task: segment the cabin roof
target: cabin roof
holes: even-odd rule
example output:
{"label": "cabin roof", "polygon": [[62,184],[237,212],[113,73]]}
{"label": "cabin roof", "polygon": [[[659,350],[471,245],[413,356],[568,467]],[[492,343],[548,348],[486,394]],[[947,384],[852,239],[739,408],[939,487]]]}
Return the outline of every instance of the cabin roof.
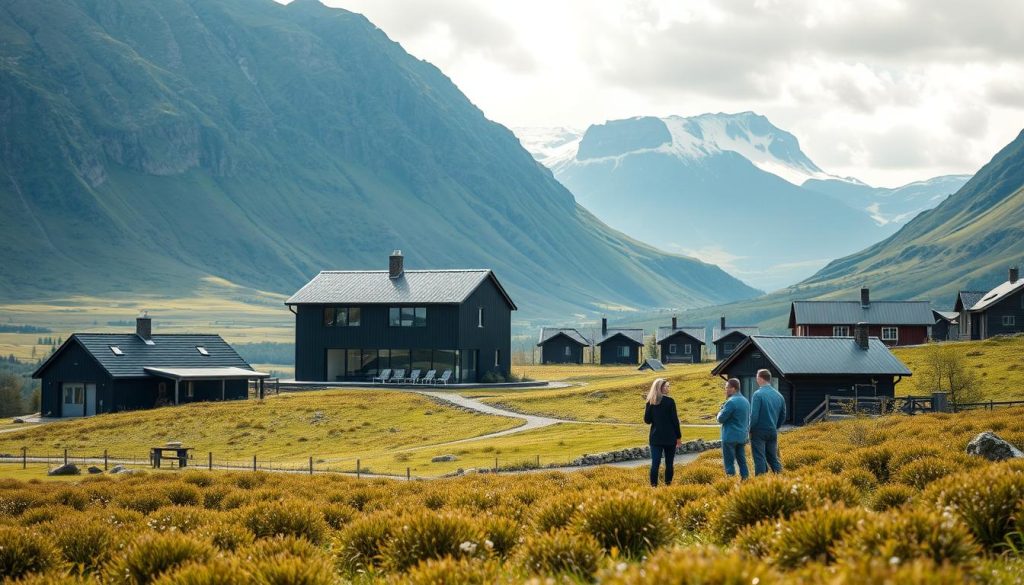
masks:
{"label": "cabin roof", "polygon": [[623,328],[608,328],[603,336],[597,343],[597,345],[603,344],[613,338],[620,335],[626,338],[630,341],[641,346],[644,345],[643,334],[643,329]]}
{"label": "cabin roof", "polygon": [[541,327],[539,338],[537,345],[541,345],[559,335],[564,335],[570,339],[582,345],[590,345],[589,340],[576,329],[567,327],[563,328],[559,328]]}
{"label": "cabin roof", "polygon": [[716,343],[722,339],[734,333],[738,333],[746,337],[753,335],[757,335],[759,332],[759,328],[755,326],[737,326],[735,327],[728,327],[721,329],[717,327],[713,329],[712,338],[712,343]]}
{"label": "cabin roof", "polygon": [[[40,377],[43,371],[72,343],[79,343],[113,378],[137,378],[150,376],[146,368],[174,367],[181,368],[236,368],[252,370],[248,363],[226,342],[218,334],[155,334],[151,336],[152,343],[148,344],[135,333],[116,334],[110,333],[75,333],[35,371],[32,377]],[[200,347],[204,349],[207,355],[201,354]],[[111,348],[117,348],[119,355]]]}
{"label": "cabin roof", "polygon": [[958,294],[957,302],[955,304],[955,308],[970,309],[976,304],[986,295],[986,291],[972,291],[960,290]]}
{"label": "cabin roof", "polygon": [[954,322],[958,320],[959,316],[958,312],[943,311],[933,310],[934,316],[938,319],[940,318],[950,322]]}
{"label": "cabin roof", "polygon": [[513,311],[517,308],[492,271],[487,269],[461,269],[456,270],[405,270],[400,277],[392,279],[388,271],[322,271],[288,299],[285,305],[310,304],[403,304],[412,303],[435,304],[461,304],[486,280],[491,279]]}
{"label": "cabin roof", "polygon": [[987,293],[969,309],[973,312],[982,311],[998,303],[1009,296],[1024,288],[1024,279],[1018,279],[1012,283],[1008,280]]}
{"label": "cabin roof", "polygon": [[927,326],[935,323],[929,301],[872,301],[865,307],[858,301],[794,301],[791,306],[790,327],[798,325],[852,325],[863,322],[872,325],[916,325]]}
{"label": "cabin roof", "polygon": [[911,376],[911,371],[876,337],[869,338],[867,350],[861,349],[853,337],[818,337],[768,336],[754,335],[745,340],[732,354],[715,367],[712,373],[716,375],[728,371],[728,367],[748,351],[758,350],[776,367],[781,375],[888,375]]}
{"label": "cabin roof", "polygon": [[704,326],[679,326],[674,329],[670,326],[657,327],[656,336],[656,343],[660,343],[672,337],[681,333],[689,336],[693,338],[701,344],[705,344],[706,330]]}

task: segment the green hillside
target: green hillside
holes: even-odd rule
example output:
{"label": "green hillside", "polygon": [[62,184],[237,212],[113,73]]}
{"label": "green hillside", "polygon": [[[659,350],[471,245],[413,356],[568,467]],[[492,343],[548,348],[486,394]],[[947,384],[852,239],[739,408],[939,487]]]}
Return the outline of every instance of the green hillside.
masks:
{"label": "green hillside", "polygon": [[611,230],[575,203],[570,193],[524,151],[510,131],[490,121],[436,68],[411,56],[360,15],[301,0],[285,6],[269,0],[13,0],[0,5],[0,243],[5,268],[0,283],[0,298],[23,299],[72,294],[189,294],[205,275],[273,292],[290,293],[321,269],[384,268],[385,256],[395,247],[405,251],[408,267],[494,267],[526,315],[564,315],[570,310],[704,305],[752,297],[757,292],[713,266],[689,258],[665,254]]}

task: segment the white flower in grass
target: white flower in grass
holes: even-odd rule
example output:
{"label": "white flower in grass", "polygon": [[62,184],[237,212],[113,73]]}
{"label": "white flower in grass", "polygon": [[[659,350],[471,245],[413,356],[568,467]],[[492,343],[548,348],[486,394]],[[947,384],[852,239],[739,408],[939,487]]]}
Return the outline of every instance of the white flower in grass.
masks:
{"label": "white flower in grass", "polygon": [[477,548],[477,544],[469,541],[465,541],[459,545],[460,550],[471,555],[474,554]]}

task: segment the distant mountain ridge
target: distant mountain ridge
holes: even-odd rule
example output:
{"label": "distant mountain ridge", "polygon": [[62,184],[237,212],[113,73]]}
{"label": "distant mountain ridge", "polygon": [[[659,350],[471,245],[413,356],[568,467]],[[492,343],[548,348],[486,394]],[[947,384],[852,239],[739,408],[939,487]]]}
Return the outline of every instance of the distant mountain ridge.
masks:
{"label": "distant mountain ridge", "polygon": [[[873,188],[854,178],[843,178],[825,172],[802,151],[797,138],[754,112],[703,114],[698,116],[638,117],[592,125],[582,134],[571,129],[517,128],[519,140],[573,192],[581,203],[609,224],[642,241],[714,262],[753,284],[771,291],[808,277],[833,258],[848,254],[888,236],[915,213],[935,204],[965,181],[966,177],[944,177],[896,189]],[[756,238],[751,234],[757,225],[767,227]]]}
{"label": "distant mountain ridge", "polygon": [[510,131],[488,120],[437,68],[408,54],[362,16],[307,0],[284,5],[268,0],[16,0],[0,4],[0,252],[5,257],[0,297],[21,299],[81,294],[183,294],[208,274],[273,292],[291,293],[321,269],[384,269],[389,251],[402,248],[409,268],[494,268],[527,317],[607,310],[698,306],[755,296],[759,292],[708,263],[654,249],[605,226],[524,151]]}

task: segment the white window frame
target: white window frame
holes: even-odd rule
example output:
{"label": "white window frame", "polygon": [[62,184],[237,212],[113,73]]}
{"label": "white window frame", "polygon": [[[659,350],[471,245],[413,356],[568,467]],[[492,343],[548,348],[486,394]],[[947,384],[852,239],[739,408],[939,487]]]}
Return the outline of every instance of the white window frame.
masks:
{"label": "white window frame", "polygon": [[846,337],[850,336],[850,330],[849,326],[845,325],[838,325],[833,327],[832,337]]}
{"label": "white window frame", "polygon": [[692,355],[692,344],[688,343],[684,345],[684,355]]}
{"label": "white window frame", "polygon": [[572,349],[570,345],[566,345],[564,349],[564,355],[567,357],[571,357],[572,353]]}
{"label": "white window frame", "polygon": [[675,344],[670,344],[669,347],[669,354],[674,355],[677,353],[677,345]]}
{"label": "white window frame", "polygon": [[630,349],[629,346],[624,345],[618,346],[617,351],[617,357],[629,357],[630,353]]}
{"label": "white window frame", "polygon": [[63,399],[63,404],[68,405],[85,405],[85,384],[81,383],[63,383],[63,390],[64,394]]}
{"label": "white window frame", "polygon": [[482,307],[478,307],[478,320],[477,327],[479,328],[483,328],[484,326],[484,308]]}
{"label": "white window frame", "polygon": [[1002,326],[1007,327],[1012,327],[1016,326],[1015,315],[1002,315]]}
{"label": "white window frame", "polygon": [[[881,337],[882,341],[891,341],[898,342],[899,338],[899,328],[894,326],[892,327],[881,327]],[[887,335],[888,332],[892,332],[892,335]]]}
{"label": "white window frame", "polygon": [[495,352],[494,366],[496,367],[500,367],[500,349],[496,349]]}

